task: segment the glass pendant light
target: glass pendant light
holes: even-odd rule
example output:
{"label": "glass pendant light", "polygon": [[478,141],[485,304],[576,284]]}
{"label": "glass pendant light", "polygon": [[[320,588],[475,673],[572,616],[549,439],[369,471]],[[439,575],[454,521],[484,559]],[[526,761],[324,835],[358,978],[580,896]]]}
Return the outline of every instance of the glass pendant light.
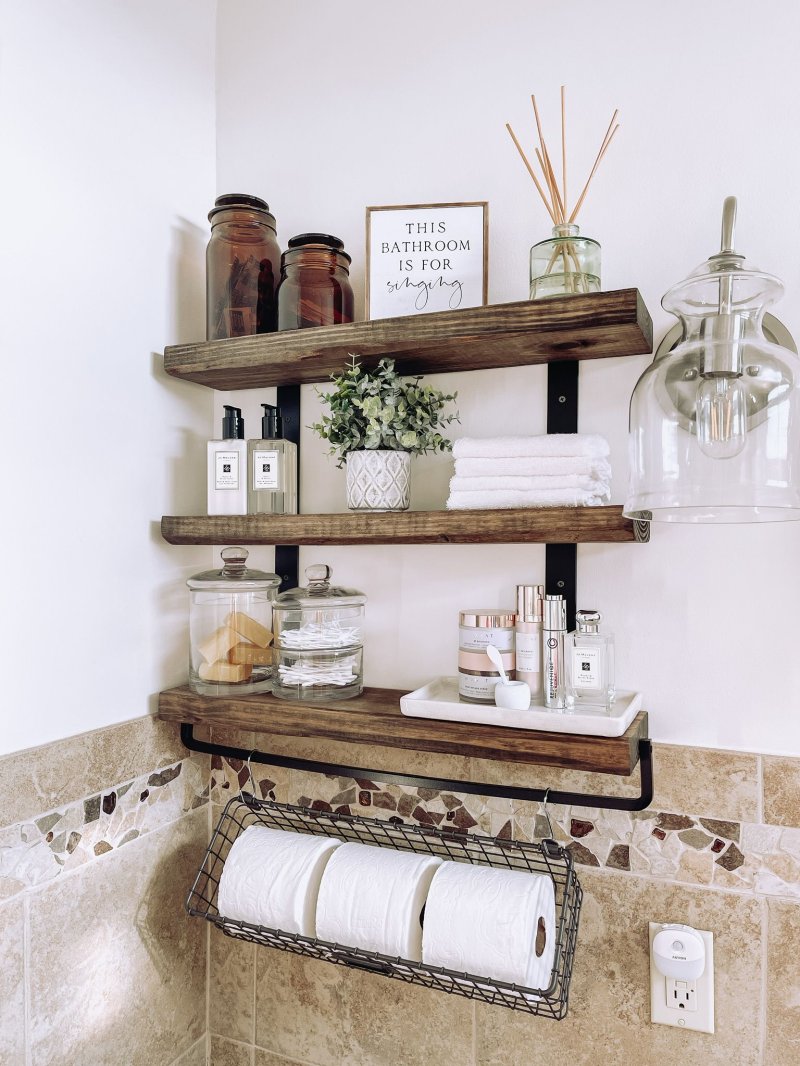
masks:
{"label": "glass pendant light", "polygon": [[630,492],[622,513],[631,518],[648,521],[711,523],[800,520],[800,360],[795,352],[766,338],[762,321],[765,309],[783,294],[783,285],[776,277],[744,265],[744,257],[732,250],[737,201],[731,196],[723,204],[722,249],[665,295],[661,306],[681,319],[682,339],[672,350],[660,350],[635,386],[630,405]]}

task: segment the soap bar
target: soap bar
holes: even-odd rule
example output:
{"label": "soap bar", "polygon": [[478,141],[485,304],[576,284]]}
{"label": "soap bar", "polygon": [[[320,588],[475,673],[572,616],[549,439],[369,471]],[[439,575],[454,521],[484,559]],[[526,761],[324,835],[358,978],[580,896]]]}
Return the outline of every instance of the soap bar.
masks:
{"label": "soap bar", "polygon": [[229,652],[227,657],[229,662],[235,664],[272,665],[272,648],[263,648],[253,644],[244,642],[239,642]]}
{"label": "soap bar", "polygon": [[198,645],[198,650],[207,663],[211,664],[226,659],[230,649],[241,640],[240,634],[228,625],[227,622],[220,627],[205,641]]}
{"label": "soap bar", "polygon": [[224,620],[225,626],[231,627],[242,637],[260,647],[265,648],[269,645],[272,639],[272,632],[244,612],[231,611]]}
{"label": "soap bar", "polygon": [[202,663],[199,668],[198,673],[202,680],[230,683],[236,683],[249,680],[252,672],[252,666],[248,664],[235,664],[218,661],[211,663]]}

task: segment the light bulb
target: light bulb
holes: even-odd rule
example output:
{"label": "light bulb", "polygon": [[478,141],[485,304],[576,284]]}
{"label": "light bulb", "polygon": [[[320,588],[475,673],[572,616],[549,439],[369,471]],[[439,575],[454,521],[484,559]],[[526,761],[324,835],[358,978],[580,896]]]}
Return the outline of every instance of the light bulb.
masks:
{"label": "light bulb", "polygon": [[696,403],[697,435],[701,450],[710,458],[721,459],[732,458],[739,454],[745,446],[747,430],[746,391],[738,376],[726,374],[716,374],[704,378],[697,392]]}

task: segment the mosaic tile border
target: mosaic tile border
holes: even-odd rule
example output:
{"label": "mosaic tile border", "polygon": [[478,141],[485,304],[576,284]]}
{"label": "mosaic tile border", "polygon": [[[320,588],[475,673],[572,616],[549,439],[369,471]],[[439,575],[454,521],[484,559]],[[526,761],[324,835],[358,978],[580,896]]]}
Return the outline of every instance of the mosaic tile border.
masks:
{"label": "mosaic tile border", "polygon": [[[716,819],[670,811],[629,812],[553,805],[547,809],[554,837],[572,853],[577,865],[648,875],[659,879],[800,900],[800,829]],[[253,768],[256,794],[266,798],[336,813],[356,814],[431,827],[458,834],[477,832],[504,839],[531,841],[552,835],[542,805],[408,787],[371,780],[316,775],[255,764]],[[250,786],[248,767],[239,760],[211,756],[210,796],[213,803],[224,803],[241,789]]]}
{"label": "mosaic tile border", "polygon": [[208,803],[209,785],[205,759],[187,758],[40,815],[33,819],[0,829],[0,900],[7,899],[23,891],[54,879],[64,872],[81,866],[179,818],[184,814]]}

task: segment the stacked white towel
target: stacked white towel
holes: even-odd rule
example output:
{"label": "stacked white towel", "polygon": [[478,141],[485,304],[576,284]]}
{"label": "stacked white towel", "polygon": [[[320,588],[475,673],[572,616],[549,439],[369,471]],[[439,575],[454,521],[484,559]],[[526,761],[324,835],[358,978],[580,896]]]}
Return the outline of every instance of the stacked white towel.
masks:
{"label": "stacked white towel", "polygon": [[610,482],[609,445],[602,436],[588,434],[551,434],[527,437],[462,438],[454,442],[455,475],[451,480],[447,509],[484,509],[562,506],[599,506],[610,500]]}

